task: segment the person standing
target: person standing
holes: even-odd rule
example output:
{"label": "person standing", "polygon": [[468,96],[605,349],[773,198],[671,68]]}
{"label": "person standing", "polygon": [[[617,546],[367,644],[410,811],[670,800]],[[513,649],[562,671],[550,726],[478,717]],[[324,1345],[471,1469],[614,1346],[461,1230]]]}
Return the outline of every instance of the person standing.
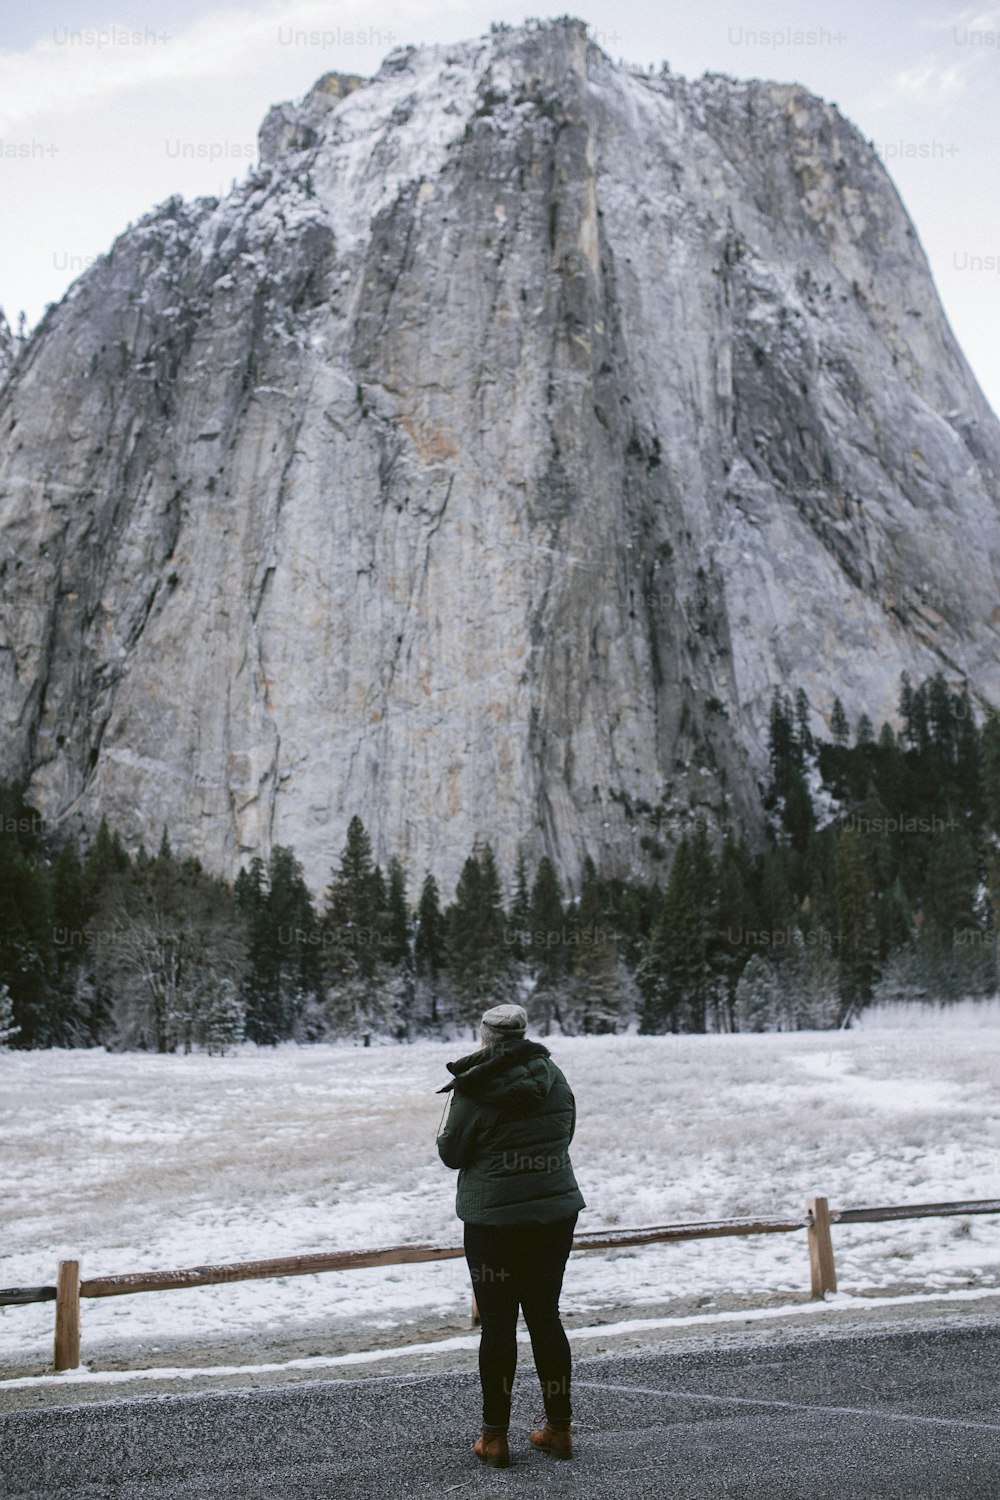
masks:
{"label": "person standing", "polygon": [[576,1106],[569,1084],[544,1044],[526,1038],[527,1014],[521,1005],[502,1004],[486,1011],[480,1024],[481,1048],[447,1066],[454,1077],[436,1092],[450,1095],[436,1144],[443,1164],[459,1171],[455,1211],[464,1224],[464,1247],[481,1320],[479,1364],[483,1403],[482,1431],[472,1447],[476,1456],[492,1466],[505,1467],[510,1463],[508,1435],[512,1392],[517,1360],[516,1327],[519,1306],[523,1310],[543,1396],[545,1423],[528,1434],[532,1445],[558,1458],[571,1458],[571,1351],[559,1314],[559,1299],[578,1214],[586,1205],[576,1181],[568,1150],[575,1131]]}

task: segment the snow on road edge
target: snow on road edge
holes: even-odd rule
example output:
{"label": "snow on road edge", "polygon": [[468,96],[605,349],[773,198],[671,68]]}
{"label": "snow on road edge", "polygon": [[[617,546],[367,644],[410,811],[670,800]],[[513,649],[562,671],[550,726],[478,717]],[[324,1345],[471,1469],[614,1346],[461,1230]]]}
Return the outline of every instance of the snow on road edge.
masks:
{"label": "snow on road edge", "polygon": [[[83,1365],[60,1373],[0,1380],[0,1396],[7,1390],[36,1387],[53,1388],[76,1384],[114,1384],[153,1380],[190,1380],[202,1377],[254,1376],[298,1370],[314,1370],[369,1363],[412,1356],[477,1349],[479,1333],[433,1341],[337,1355],[299,1358],[284,1362],[193,1367],[161,1367],[142,1370],[92,1371]],[[882,1307],[918,1304],[967,1302],[998,1296],[996,1287],[860,1298],[846,1293],[828,1293],[825,1300],[812,1303],[645,1319],[636,1319],[566,1330],[570,1342],[702,1325],[739,1324],[783,1318],[857,1312]],[[530,1343],[527,1332],[518,1331],[518,1343]]]}

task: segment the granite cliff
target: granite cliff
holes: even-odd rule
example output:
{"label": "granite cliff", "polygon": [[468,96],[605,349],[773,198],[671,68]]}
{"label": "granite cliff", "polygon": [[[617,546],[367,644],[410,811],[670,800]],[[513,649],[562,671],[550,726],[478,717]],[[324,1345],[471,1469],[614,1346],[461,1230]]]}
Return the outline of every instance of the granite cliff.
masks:
{"label": "granite cliff", "polygon": [[967,680],[975,699],[1000,701],[1000,431],[949,330],[916,235],[879,157],[835,108],[796,86],[708,75],[694,82],[613,64],[575,20],[496,30],[464,45],[396,49],[371,80],[328,74],[301,104],[273,108],[261,131],[261,162],[225,200],[169,201],[128,230],[49,313],[13,363],[0,398],[0,764],[50,820],[91,826],[103,811],[131,842],[154,845],[167,822],[174,846],[227,873],[274,843],[292,844],[319,889],[358,810],[382,859],[398,852],[416,881],[430,867],[449,891],[476,834],[491,837],[508,871],[518,842],[551,855],[571,887],[585,854],[622,873],[652,870],[638,840],[652,831],[667,847],[696,816],[756,827],[771,688],[805,688],[819,730],[838,694],[852,716],[893,717],[900,670]]}

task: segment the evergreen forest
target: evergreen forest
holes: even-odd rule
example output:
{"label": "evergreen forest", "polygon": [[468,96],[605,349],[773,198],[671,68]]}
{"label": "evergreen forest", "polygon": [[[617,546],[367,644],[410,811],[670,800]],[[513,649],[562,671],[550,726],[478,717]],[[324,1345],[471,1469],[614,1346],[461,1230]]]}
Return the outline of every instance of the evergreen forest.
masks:
{"label": "evergreen forest", "polygon": [[533,1031],[571,1034],[789,1030],[846,1026],[871,1003],[955,1000],[996,994],[1000,883],[1000,719],[991,707],[979,723],[966,687],[955,691],[939,673],[916,687],[901,678],[898,731],[861,716],[853,726],[837,700],[827,741],[810,734],[806,695],[774,691],[770,709],[768,773],[760,788],[763,830],[752,847],[741,830],[693,816],[656,880],[625,879],[585,861],[572,896],[544,856],[532,869],[522,851],[512,870],[502,870],[486,837],[469,850],[454,891],[442,892],[432,871],[408,872],[395,857],[378,864],[360,811],[351,818],[322,896],[311,894],[292,848],[275,847],[267,860],[253,858],[231,885],[173,849],[166,828],[156,852],[128,852],[105,820],[85,847],[50,830],[16,785],[0,785],[0,1048],[101,1046],[116,1050],[224,1052],[246,1038],[262,1045],[340,1037],[409,1039],[474,1030],[484,1008],[510,998],[526,1005]]}

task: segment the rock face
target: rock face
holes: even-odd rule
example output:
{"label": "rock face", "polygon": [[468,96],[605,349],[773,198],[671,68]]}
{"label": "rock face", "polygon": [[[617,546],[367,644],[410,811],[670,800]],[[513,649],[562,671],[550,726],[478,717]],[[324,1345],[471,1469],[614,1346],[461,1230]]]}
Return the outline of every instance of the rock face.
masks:
{"label": "rock face", "polygon": [[260,128],[258,144],[260,163],[270,165],[289,152],[305,150],[315,145],[318,138],[318,128],[327,112],[349,93],[368,82],[361,75],[347,75],[331,72],[323,76],[299,105],[286,102],[272,107]]}
{"label": "rock face", "polygon": [[18,353],[21,341],[11,330],[4,311],[0,307],[0,387],[5,382],[9,375]]}
{"label": "rock face", "polygon": [[819,729],[838,694],[852,716],[893,717],[900,670],[968,679],[974,697],[1000,701],[1000,430],[948,330],[916,235],[877,156],[835,109],[797,87],[708,76],[694,83],[617,66],[566,18],[451,46],[397,49],[370,82],[327,75],[301,106],[273,109],[262,131],[262,165],[224,201],[168,202],[122,236],[44,319],[0,397],[0,765],[53,821],[109,819],[132,842],[154,845],[165,822],[176,847],[227,873],[274,843],[292,844],[318,890],[359,811],[383,860],[397,852],[416,883],[430,867],[449,892],[475,836],[491,837],[508,872],[520,840],[533,859],[548,851],[571,888],[587,853],[604,869],[649,874],[647,804],[666,847],[695,816],[756,826],[771,687],[805,688]]}

